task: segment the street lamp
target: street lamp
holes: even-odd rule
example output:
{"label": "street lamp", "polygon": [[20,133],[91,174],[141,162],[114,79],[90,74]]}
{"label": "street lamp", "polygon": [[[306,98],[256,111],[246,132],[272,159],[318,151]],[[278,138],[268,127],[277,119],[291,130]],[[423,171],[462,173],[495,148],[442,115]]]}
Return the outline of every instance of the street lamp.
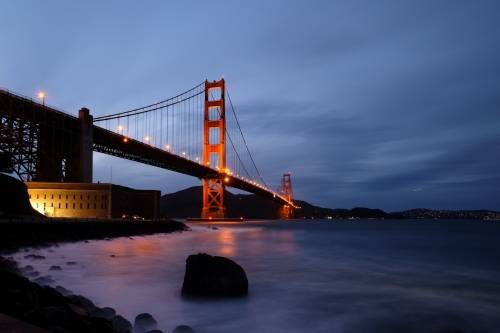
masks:
{"label": "street lamp", "polygon": [[42,105],[45,106],[45,101],[46,95],[43,91],[39,91],[41,92],[38,92],[37,97],[42,100]]}

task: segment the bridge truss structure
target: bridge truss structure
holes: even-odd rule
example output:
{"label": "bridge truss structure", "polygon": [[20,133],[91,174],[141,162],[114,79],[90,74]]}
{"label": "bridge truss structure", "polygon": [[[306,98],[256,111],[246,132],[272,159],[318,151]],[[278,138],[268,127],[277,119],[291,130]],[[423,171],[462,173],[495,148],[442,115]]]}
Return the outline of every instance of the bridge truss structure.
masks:
{"label": "bridge truss structure", "polygon": [[205,81],[178,95],[141,107],[93,118],[86,108],[81,109],[77,118],[56,109],[4,90],[0,90],[0,151],[10,154],[14,160],[15,172],[22,180],[92,182],[92,150],[189,175],[201,179],[203,187],[203,204],[201,218],[218,219],[225,217],[224,192],[226,185],[268,198],[281,204],[280,216],[288,218],[295,207],[291,190],[291,180],[286,184],[283,180],[281,190],[275,192],[265,182],[250,150],[224,80]]}

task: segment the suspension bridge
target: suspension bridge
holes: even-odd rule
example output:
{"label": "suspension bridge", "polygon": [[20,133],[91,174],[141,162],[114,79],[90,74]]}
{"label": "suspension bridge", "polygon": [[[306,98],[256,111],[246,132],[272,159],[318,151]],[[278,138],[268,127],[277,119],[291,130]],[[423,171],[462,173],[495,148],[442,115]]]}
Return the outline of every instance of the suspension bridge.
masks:
{"label": "suspension bridge", "polygon": [[88,109],[82,107],[77,118],[31,99],[0,89],[0,152],[8,153],[14,160],[14,171],[24,181],[92,182],[92,152],[94,151],[174,171],[201,179],[203,187],[203,202],[201,219],[220,219],[225,217],[224,192],[226,187],[232,187],[270,199],[281,205],[280,215],[283,219],[291,217],[296,206],[293,202],[290,174],[283,174],[281,189],[273,189],[267,185],[250,150],[224,80],[205,81],[175,96],[144,106],[93,118]]}

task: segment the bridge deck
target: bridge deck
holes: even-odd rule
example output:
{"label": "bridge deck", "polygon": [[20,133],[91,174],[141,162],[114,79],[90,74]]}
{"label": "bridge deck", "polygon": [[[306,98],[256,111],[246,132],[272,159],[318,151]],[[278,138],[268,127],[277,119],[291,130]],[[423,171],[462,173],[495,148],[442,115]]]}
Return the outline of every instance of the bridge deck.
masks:
{"label": "bridge deck", "polygon": [[[230,175],[225,174],[191,160],[130,138],[124,143],[124,136],[107,130],[94,124],[93,129],[93,150],[98,152],[131,160],[200,178],[215,177],[227,178],[226,185],[273,200],[282,204],[294,206],[292,202],[288,202],[285,198],[255,183]],[[40,104],[28,98],[0,89],[0,116],[20,119],[24,122],[35,124],[45,123],[53,128],[57,127],[59,134],[54,136],[53,140],[68,140],[72,142],[77,142],[69,136],[77,136],[78,126],[78,118],[51,107]]]}

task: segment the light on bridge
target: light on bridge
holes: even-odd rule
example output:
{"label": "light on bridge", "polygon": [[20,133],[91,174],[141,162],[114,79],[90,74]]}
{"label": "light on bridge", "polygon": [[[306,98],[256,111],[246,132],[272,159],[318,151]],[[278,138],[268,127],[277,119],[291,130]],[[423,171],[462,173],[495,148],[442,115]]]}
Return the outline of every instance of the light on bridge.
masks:
{"label": "light on bridge", "polygon": [[46,93],[42,91],[40,91],[41,92],[38,92],[37,96],[41,101],[42,99],[42,104],[45,105]]}
{"label": "light on bridge", "polygon": [[166,146],[165,144],[165,148],[168,152],[171,148],[171,147],[168,143]]}
{"label": "light on bridge", "polygon": [[149,142],[150,141],[150,137],[149,136],[145,136],[144,139],[144,141]]}
{"label": "light on bridge", "polygon": [[186,157],[186,152],[182,152],[182,156],[185,157]]}
{"label": "light on bridge", "polygon": [[224,179],[225,182],[228,183],[230,179],[228,179],[230,178],[226,176]]}
{"label": "light on bridge", "polygon": [[124,128],[122,125],[118,125],[117,130],[119,131],[117,132],[122,132]]}
{"label": "light on bridge", "polygon": [[124,137],[123,140],[124,143],[127,143],[129,141],[127,137]]}

